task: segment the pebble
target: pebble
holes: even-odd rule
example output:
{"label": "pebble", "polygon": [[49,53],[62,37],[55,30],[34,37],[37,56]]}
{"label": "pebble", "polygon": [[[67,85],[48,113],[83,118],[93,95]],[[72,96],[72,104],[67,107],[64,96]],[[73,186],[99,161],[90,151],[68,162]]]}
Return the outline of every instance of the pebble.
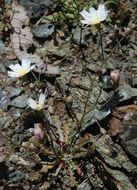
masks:
{"label": "pebble", "polygon": [[23,172],[19,171],[16,171],[12,173],[9,175],[9,181],[13,183],[14,181],[14,183],[24,179],[25,178],[25,174]]}
{"label": "pebble", "polygon": [[10,105],[14,107],[23,108],[25,108],[27,106],[27,102],[28,98],[27,95],[23,95],[19,96],[12,100],[9,104]]}
{"label": "pebble", "polygon": [[34,27],[32,30],[32,32],[35,37],[42,38],[46,38],[50,36],[50,34],[51,36],[54,31],[55,26],[52,24],[48,23],[48,24],[39,25]]}
{"label": "pebble", "polygon": [[0,54],[3,54],[4,52],[5,46],[2,40],[0,40]]}

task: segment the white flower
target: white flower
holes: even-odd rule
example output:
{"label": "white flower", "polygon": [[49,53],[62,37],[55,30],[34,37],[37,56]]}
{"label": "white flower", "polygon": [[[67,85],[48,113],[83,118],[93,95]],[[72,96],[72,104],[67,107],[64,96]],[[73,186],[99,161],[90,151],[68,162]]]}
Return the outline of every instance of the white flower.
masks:
{"label": "white flower", "polygon": [[23,59],[22,62],[21,66],[20,64],[10,65],[9,68],[13,71],[8,71],[8,76],[12,77],[16,77],[16,78],[24,76],[26,74],[32,70],[35,66],[35,65],[30,66],[31,62],[29,60],[25,59]]}
{"label": "white flower", "polygon": [[33,109],[38,111],[42,109],[43,109],[45,101],[46,96],[44,95],[46,94],[40,94],[39,99],[40,100],[36,101],[31,98],[28,99],[28,105]]}
{"label": "white flower", "polygon": [[105,10],[105,6],[103,3],[101,6],[100,4],[98,8],[96,11],[93,7],[89,9],[89,12],[85,10],[84,10],[81,12],[79,13],[83,16],[84,20],[81,20],[81,23],[89,25],[95,25],[100,23],[100,22],[105,20],[107,16],[108,11]]}

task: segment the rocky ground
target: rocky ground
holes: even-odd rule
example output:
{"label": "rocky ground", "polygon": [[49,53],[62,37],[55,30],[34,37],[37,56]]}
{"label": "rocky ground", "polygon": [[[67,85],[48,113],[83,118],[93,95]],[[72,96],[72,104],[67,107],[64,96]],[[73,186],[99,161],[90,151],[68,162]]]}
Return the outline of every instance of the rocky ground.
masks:
{"label": "rocky ground", "polygon": [[[0,34],[1,38],[0,43],[0,102],[0,190],[71,190],[137,190],[137,93],[137,4],[136,0],[130,0],[104,1],[109,12],[106,20],[102,23],[101,27],[103,47],[103,58],[101,52],[101,39],[97,29],[90,26],[84,27],[80,21],[82,18],[79,13],[84,9],[88,9],[92,6],[97,6],[102,1],[78,1],[46,0],[35,1],[29,0],[9,1],[0,1]],[[9,66],[13,64],[21,63],[24,58],[28,59],[31,63],[35,63],[35,69],[23,77],[17,78],[8,77]],[[28,105],[28,98],[37,99],[41,93],[45,93],[46,99],[43,111],[32,110]],[[111,75],[113,71],[119,74],[118,80],[114,80]]]}

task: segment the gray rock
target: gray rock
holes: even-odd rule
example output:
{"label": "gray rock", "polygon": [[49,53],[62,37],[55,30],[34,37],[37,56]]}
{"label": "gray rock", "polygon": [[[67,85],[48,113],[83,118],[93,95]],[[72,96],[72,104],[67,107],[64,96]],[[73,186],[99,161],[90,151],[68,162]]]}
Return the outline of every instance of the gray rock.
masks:
{"label": "gray rock", "polygon": [[104,166],[107,173],[108,173],[107,175],[107,179],[106,183],[109,187],[110,189],[115,190],[113,189],[118,190],[136,190],[136,189],[130,181],[130,179],[122,172],[117,170],[111,169],[106,166]]}
{"label": "gray rock", "polygon": [[10,155],[9,160],[11,163],[16,164],[18,163],[19,157],[18,159],[19,156],[14,154],[12,155]]}
{"label": "gray rock", "polygon": [[2,40],[0,40],[0,54],[3,54],[4,52],[5,46]]}
{"label": "gray rock", "polygon": [[83,181],[79,186],[78,184],[77,190],[84,190],[82,189],[87,190],[93,190],[93,188],[89,182],[87,181]]}
{"label": "gray rock", "polygon": [[55,26],[52,24],[48,23],[48,24],[39,25],[32,28],[32,32],[34,36],[35,37],[42,38],[46,38],[50,36],[54,31]]}
{"label": "gray rock", "polygon": [[29,185],[25,185],[24,187],[23,185],[24,190],[30,190],[30,186]]}
{"label": "gray rock", "polygon": [[13,118],[16,119],[21,117],[21,111],[18,109],[17,108],[10,110],[12,113]]}
{"label": "gray rock", "polygon": [[6,73],[6,69],[4,63],[2,61],[0,64],[0,73]]}
{"label": "gray rock", "polygon": [[111,88],[112,90],[113,86],[110,78],[110,76],[106,75],[104,76],[102,76],[99,82],[100,87],[104,89],[108,89]]}
{"label": "gray rock", "polygon": [[31,19],[38,18],[46,11],[48,11],[55,8],[57,5],[56,1],[54,0],[38,0],[40,1],[34,0],[20,0],[20,2],[26,9],[28,13],[28,15]]}
{"label": "gray rock", "polygon": [[5,4],[7,4],[11,5],[12,1],[13,0],[5,0]]}
{"label": "gray rock", "polygon": [[20,145],[22,142],[24,138],[22,134],[14,134],[16,135],[12,136],[11,141],[16,145]]}
{"label": "gray rock", "polygon": [[10,99],[7,92],[4,90],[0,90],[0,107],[3,111],[7,111],[7,107],[8,103],[10,100]]}
{"label": "gray rock", "polygon": [[85,39],[86,37],[90,32],[88,28],[84,28],[82,31],[81,28],[78,27],[74,30],[73,35],[73,40],[78,44],[86,45],[87,43]]}
{"label": "gray rock", "polygon": [[4,190],[5,187],[4,186],[0,186],[0,190]]}
{"label": "gray rock", "polygon": [[103,119],[104,119],[111,113],[112,109],[119,105],[119,103],[120,103],[135,97],[137,96],[137,89],[135,88],[133,88],[127,85],[122,85],[124,86],[120,86],[117,90],[113,92],[112,96],[112,98],[110,94],[110,100],[109,98],[107,102],[99,111],[98,109],[94,109],[94,110],[85,115],[85,118],[82,124],[82,126],[81,131],[85,130],[88,127],[96,122],[97,120],[100,121]]}
{"label": "gray rock", "polygon": [[9,181],[13,183],[19,182],[20,181],[24,179],[25,178],[25,174],[23,172],[19,171],[16,171],[12,173],[9,175]]}
{"label": "gray rock", "polygon": [[127,124],[128,125],[124,126],[124,129],[121,135],[120,136],[121,140],[122,140],[121,142],[125,151],[129,153],[133,158],[137,160],[137,128],[135,123],[135,125],[131,125]]}
{"label": "gray rock", "polygon": [[19,88],[16,88],[11,86],[7,86],[5,89],[5,91],[7,91],[10,98],[12,98],[16,96],[20,95],[20,94],[23,90]]}
{"label": "gray rock", "polygon": [[135,88],[133,88],[127,85],[125,85],[119,88],[119,94],[118,92],[119,96],[119,102],[124,102],[122,101],[128,100],[133,97],[136,97],[137,95],[137,89]]}
{"label": "gray rock", "polygon": [[9,127],[12,123],[13,122],[13,118],[10,116],[2,116],[4,117],[0,117],[0,127],[4,127],[5,128]]}
{"label": "gray rock", "polygon": [[95,109],[89,112],[89,113],[85,115],[85,117],[83,121],[81,131],[83,131],[88,127],[93,124],[97,121],[100,121],[108,116],[111,112],[111,110],[101,110]]}
{"label": "gray rock", "polygon": [[53,44],[51,41],[45,41],[44,45],[40,48],[38,50],[37,48],[37,53],[41,56],[43,57],[48,54],[57,55],[55,56],[63,57],[67,57],[71,55],[70,45],[68,43],[64,43],[64,41],[60,41],[58,44],[58,45]]}
{"label": "gray rock", "polygon": [[22,95],[20,96],[19,96],[11,101],[8,105],[10,105],[14,107],[23,108],[25,108],[27,105],[27,98],[28,100],[27,95]]}
{"label": "gray rock", "polygon": [[102,137],[98,139],[95,143],[96,150],[100,156],[105,162],[108,165],[112,167],[118,168],[122,168],[126,170],[127,172],[131,172],[135,169],[137,168],[134,164],[132,164],[128,158],[125,154],[125,153],[119,145],[115,144],[114,143],[111,139],[109,135],[103,135]]}

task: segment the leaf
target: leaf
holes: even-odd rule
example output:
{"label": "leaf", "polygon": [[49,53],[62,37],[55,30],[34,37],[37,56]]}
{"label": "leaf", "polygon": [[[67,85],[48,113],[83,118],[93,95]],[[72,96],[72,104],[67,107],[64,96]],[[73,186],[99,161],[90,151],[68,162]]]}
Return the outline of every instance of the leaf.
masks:
{"label": "leaf", "polygon": [[83,147],[83,146],[91,141],[91,136],[89,134],[85,134],[84,137],[81,137],[76,146],[78,146],[78,148]]}
{"label": "leaf", "polygon": [[64,142],[64,138],[63,133],[61,128],[62,126],[62,121],[61,123],[60,119],[58,115],[54,115],[53,119],[56,127],[56,133],[58,136],[58,138],[60,142]]}
{"label": "leaf", "polygon": [[70,183],[70,186],[73,187],[77,184],[76,178],[74,177],[74,173],[71,168],[68,168],[67,172],[68,172],[69,179]]}
{"label": "leaf", "polygon": [[84,175],[84,174],[79,166],[78,166],[76,170],[79,176],[83,177]]}
{"label": "leaf", "polygon": [[30,142],[33,143],[34,146],[39,148],[40,147],[40,143],[39,139],[34,136],[30,138]]}
{"label": "leaf", "polygon": [[48,147],[44,146],[45,147],[41,147],[40,152],[43,154],[49,155],[50,156],[55,157],[54,151],[53,153]]}
{"label": "leaf", "polygon": [[119,1],[113,0],[109,0],[105,2],[106,6],[108,4],[113,4],[118,5],[119,3]]}
{"label": "leaf", "polygon": [[29,179],[31,182],[36,181],[40,178],[40,174],[39,171],[33,171],[35,172],[31,171],[31,175],[29,175]]}
{"label": "leaf", "polygon": [[65,123],[62,128],[63,128],[64,140],[64,141],[67,145],[69,142],[70,128],[68,125],[68,123]]}
{"label": "leaf", "polygon": [[46,190],[50,188],[51,184],[50,183],[46,181],[46,182],[43,183],[39,188],[39,190]]}
{"label": "leaf", "polygon": [[42,173],[46,174],[48,171],[49,170],[53,168],[55,166],[52,164],[48,165],[43,165],[43,166],[40,171],[40,173]]}
{"label": "leaf", "polygon": [[82,148],[84,149],[79,149],[79,152],[75,152],[73,158],[82,158],[87,156],[88,150],[89,149],[86,149]]}
{"label": "leaf", "polygon": [[59,173],[62,168],[63,164],[64,163],[61,163],[56,170],[56,171],[53,175],[54,177],[58,176]]}

